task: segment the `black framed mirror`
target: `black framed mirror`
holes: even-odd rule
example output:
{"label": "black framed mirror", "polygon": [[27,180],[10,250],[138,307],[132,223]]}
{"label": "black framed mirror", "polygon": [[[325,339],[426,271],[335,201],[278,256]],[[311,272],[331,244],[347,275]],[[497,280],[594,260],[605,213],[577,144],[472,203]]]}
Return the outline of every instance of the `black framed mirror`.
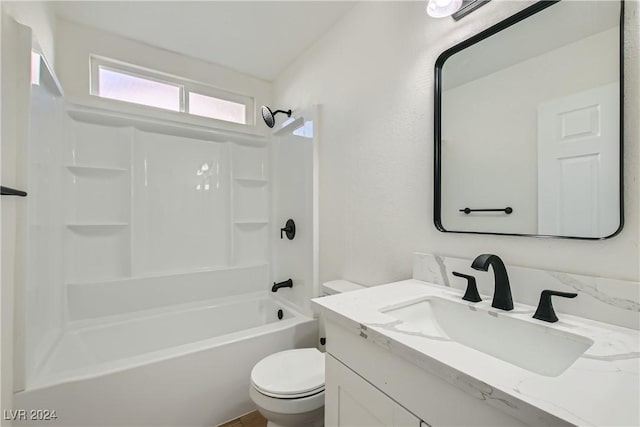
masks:
{"label": "black framed mirror", "polygon": [[539,2],[447,50],[438,57],[435,67],[435,167],[434,220],[437,230],[445,232],[587,239],[603,239],[615,236],[623,228],[622,150],[624,1],[569,1]]}

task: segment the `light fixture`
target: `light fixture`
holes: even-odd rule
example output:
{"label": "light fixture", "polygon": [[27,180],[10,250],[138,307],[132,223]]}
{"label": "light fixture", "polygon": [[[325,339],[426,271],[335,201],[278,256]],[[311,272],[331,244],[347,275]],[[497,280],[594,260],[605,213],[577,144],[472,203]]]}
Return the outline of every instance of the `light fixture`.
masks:
{"label": "light fixture", "polygon": [[431,17],[438,18],[452,16],[454,20],[458,20],[489,2],[491,0],[428,0],[427,8],[427,12]]}
{"label": "light fixture", "polygon": [[462,7],[463,0],[429,0],[427,7],[427,13],[432,17],[436,18],[440,18],[450,16],[460,9],[461,5]]}

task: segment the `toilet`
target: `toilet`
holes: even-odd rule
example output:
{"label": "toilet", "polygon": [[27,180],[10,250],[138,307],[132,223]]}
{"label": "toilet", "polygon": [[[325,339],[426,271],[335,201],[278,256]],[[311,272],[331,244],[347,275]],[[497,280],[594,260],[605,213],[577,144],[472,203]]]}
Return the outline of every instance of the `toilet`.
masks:
{"label": "toilet", "polygon": [[[250,397],[260,412],[268,421],[267,427],[324,427],[325,354],[315,348],[303,348],[283,351],[268,356],[258,362],[251,371]],[[347,281],[338,280],[326,283],[322,285],[323,296],[355,290],[363,287]],[[320,319],[320,329],[322,337],[324,331],[322,319]]]}

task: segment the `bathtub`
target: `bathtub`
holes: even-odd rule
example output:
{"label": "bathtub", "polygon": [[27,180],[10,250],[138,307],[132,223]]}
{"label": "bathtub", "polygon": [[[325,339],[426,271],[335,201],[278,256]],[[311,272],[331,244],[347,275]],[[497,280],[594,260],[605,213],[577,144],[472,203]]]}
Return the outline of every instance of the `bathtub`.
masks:
{"label": "bathtub", "polygon": [[45,425],[163,426],[214,426],[253,410],[254,406],[249,397],[249,375],[254,364],[267,355],[285,349],[316,346],[317,337],[317,321],[296,311],[265,292],[248,294],[133,313],[72,322],[32,379],[28,378],[26,390],[16,394],[14,404],[15,409],[55,410],[57,418]]}

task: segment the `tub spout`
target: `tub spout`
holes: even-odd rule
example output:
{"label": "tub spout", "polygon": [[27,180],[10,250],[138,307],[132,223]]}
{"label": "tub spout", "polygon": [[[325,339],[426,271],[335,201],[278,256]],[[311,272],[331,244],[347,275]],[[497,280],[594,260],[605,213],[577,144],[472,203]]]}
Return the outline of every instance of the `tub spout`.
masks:
{"label": "tub spout", "polygon": [[291,288],[293,287],[293,283],[291,278],[287,280],[279,283],[275,283],[274,281],[274,285],[272,287],[272,292],[276,292],[279,290],[278,289],[286,287]]}

